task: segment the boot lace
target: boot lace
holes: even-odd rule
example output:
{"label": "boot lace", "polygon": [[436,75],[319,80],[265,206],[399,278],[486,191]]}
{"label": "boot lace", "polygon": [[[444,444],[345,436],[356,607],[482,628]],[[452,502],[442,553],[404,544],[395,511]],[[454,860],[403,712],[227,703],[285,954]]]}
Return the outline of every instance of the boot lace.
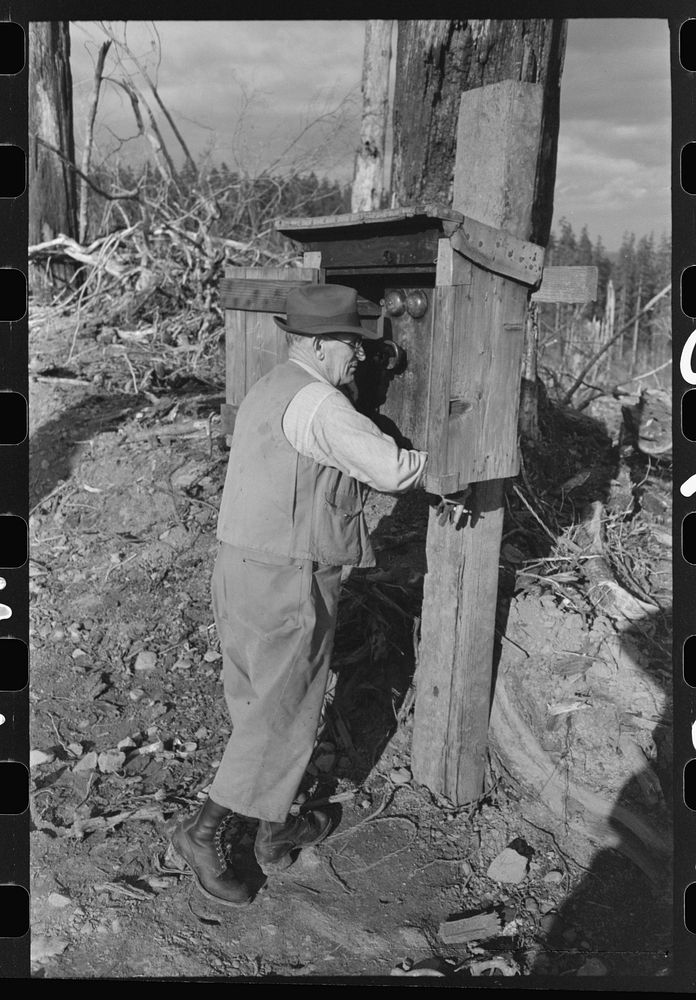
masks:
{"label": "boot lace", "polygon": [[221,821],[216,830],[214,836],[214,845],[220,868],[220,875],[228,868],[228,863],[222,839],[227,825],[227,817]]}

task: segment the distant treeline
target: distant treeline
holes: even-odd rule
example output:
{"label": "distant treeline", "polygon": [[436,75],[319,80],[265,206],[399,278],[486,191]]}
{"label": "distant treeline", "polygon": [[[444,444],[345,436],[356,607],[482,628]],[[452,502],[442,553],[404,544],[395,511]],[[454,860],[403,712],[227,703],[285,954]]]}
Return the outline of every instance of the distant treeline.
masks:
{"label": "distant treeline", "polygon": [[[577,237],[568,219],[560,218],[557,231],[552,232],[545,259],[549,265],[595,265],[598,269],[597,301],[580,309],[582,319],[603,318],[607,307],[607,294],[609,283],[613,285],[615,300],[615,315],[614,326],[616,330],[631,320],[649,300],[664,288],[671,281],[671,238],[664,233],[657,241],[653,233],[637,238],[634,232],[625,232],[619,252],[608,253],[599,237],[593,244],[585,225]],[[669,296],[666,296],[645,316],[638,321],[638,337],[640,342],[647,342],[659,335],[666,335],[669,329]],[[577,307],[544,305],[541,314],[546,326],[561,332],[571,318],[577,318]]]}

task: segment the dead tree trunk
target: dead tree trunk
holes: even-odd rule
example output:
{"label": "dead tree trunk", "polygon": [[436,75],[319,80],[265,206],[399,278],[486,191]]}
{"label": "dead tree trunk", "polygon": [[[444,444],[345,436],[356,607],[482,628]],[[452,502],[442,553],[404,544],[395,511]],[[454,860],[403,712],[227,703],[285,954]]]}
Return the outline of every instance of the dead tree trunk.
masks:
{"label": "dead tree trunk", "polygon": [[[422,199],[442,200],[468,216],[545,246],[550,229],[558,128],[559,84],[565,44],[565,22],[558,20],[509,21],[405,22],[399,29],[394,129],[396,203],[405,204]],[[483,786],[491,689],[499,553],[503,516],[503,480],[495,480],[475,485],[472,522],[463,531],[442,531],[431,512],[427,542],[428,575],[424,591],[422,638],[417,686],[413,750],[414,775],[429,787],[460,804],[480,796]],[[458,609],[450,628],[438,628],[444,606]],[[440,692],[448,701],[443,724],[434,724],[441,715]],[[504,81],[519,82],[515,87],[487,86]],[[475,91],[463,102],[461,91]]]}
{"label": "dead tree trunk", "polygon": [[[28,240],[30,245],[48,241],[61,233],[73,238],[77,238],[77,208],[74,139],[73,131],[72,82],[69,63],[70,47],[68,23],[63,20],[29,23],[29,225]],[[29,271],[32,291],[47,290],[47,282],[43,272],[34,267]],[[53,279],[65,280],[74,273],[71,265],[57,265],[52,272]],[[44,146],[41,141],[60,151],[60,155]]]}
{"label": "dead tree trunk", "polygon": [[540,168],[535,179],[532,228],[528,239],[545,247],[550,232],[555,176],[559,106],[559,82],[565,48],[565,21],[531,20],[415,20],[399,22],[394,107],[394,147],[392,183],[395,204],[407,204],[422,200],[432,200],[452,205],[457,134],[456,125],[462,92],[508,79],[541,84],[544,88],[544,120]]}
{"label": "dead tree trunk", "polygon": [[80,186],[79,225],[79,243],[85,243],[88,229],[88,214],[89,192],[87,179],[90,173],[94,134],[94,128],[106,56],[112,42],[108,40],[101,45],[99,51],[95,68],[94,87],[87,118],[84,147],[82,158],[82,178]]}
{"label": "dead tree trunk", "polygon": [[393,20],[367,20],[366,25],[362,82],[363,106],[359,149],[357,155],[352,189],[351,212],[380,209],[385,185],[385,152],[388,114],[389,82]]}

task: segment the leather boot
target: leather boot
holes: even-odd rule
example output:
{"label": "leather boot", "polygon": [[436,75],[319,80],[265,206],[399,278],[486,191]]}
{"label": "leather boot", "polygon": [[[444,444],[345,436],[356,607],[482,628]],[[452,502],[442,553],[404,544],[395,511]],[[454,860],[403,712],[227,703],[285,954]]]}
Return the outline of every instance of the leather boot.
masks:
{"label": "leather boot", "polygon": [[206,897],[224,905],[236,906],[245,905],[251,901],[251,893],[245,884],[235,877],[233,870],[226,863],[217,834],[222,821],[231,811],[208,798],[195,818],[184,821],[177,826],[171,838],[172,846],[187,863],[192,871],[200,890]]}
{"label": "leather boot", "polygon": [[330,831],[331,821],[328,815],[318,810],[295,817],[289,817],[284,824],[260,820],[254,847],[256,859],[265,874],[284,870],[292,864],[291,851],[314,845],[323,840]]}

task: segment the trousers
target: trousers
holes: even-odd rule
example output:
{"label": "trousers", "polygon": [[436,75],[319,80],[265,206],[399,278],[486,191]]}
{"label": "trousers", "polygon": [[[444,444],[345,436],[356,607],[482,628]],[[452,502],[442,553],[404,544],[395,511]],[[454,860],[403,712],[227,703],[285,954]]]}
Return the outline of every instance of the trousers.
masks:
{"label": "trousers", "polygon": [[341,566],[326,566],[312,561],[256,554],[220,542],[212,577],[212,605],[223,658],[223,689],[233,729],[209,792],[213,801],[242,815],[273,822],[285,822],[313,750],[325,694],[336,625]]}

